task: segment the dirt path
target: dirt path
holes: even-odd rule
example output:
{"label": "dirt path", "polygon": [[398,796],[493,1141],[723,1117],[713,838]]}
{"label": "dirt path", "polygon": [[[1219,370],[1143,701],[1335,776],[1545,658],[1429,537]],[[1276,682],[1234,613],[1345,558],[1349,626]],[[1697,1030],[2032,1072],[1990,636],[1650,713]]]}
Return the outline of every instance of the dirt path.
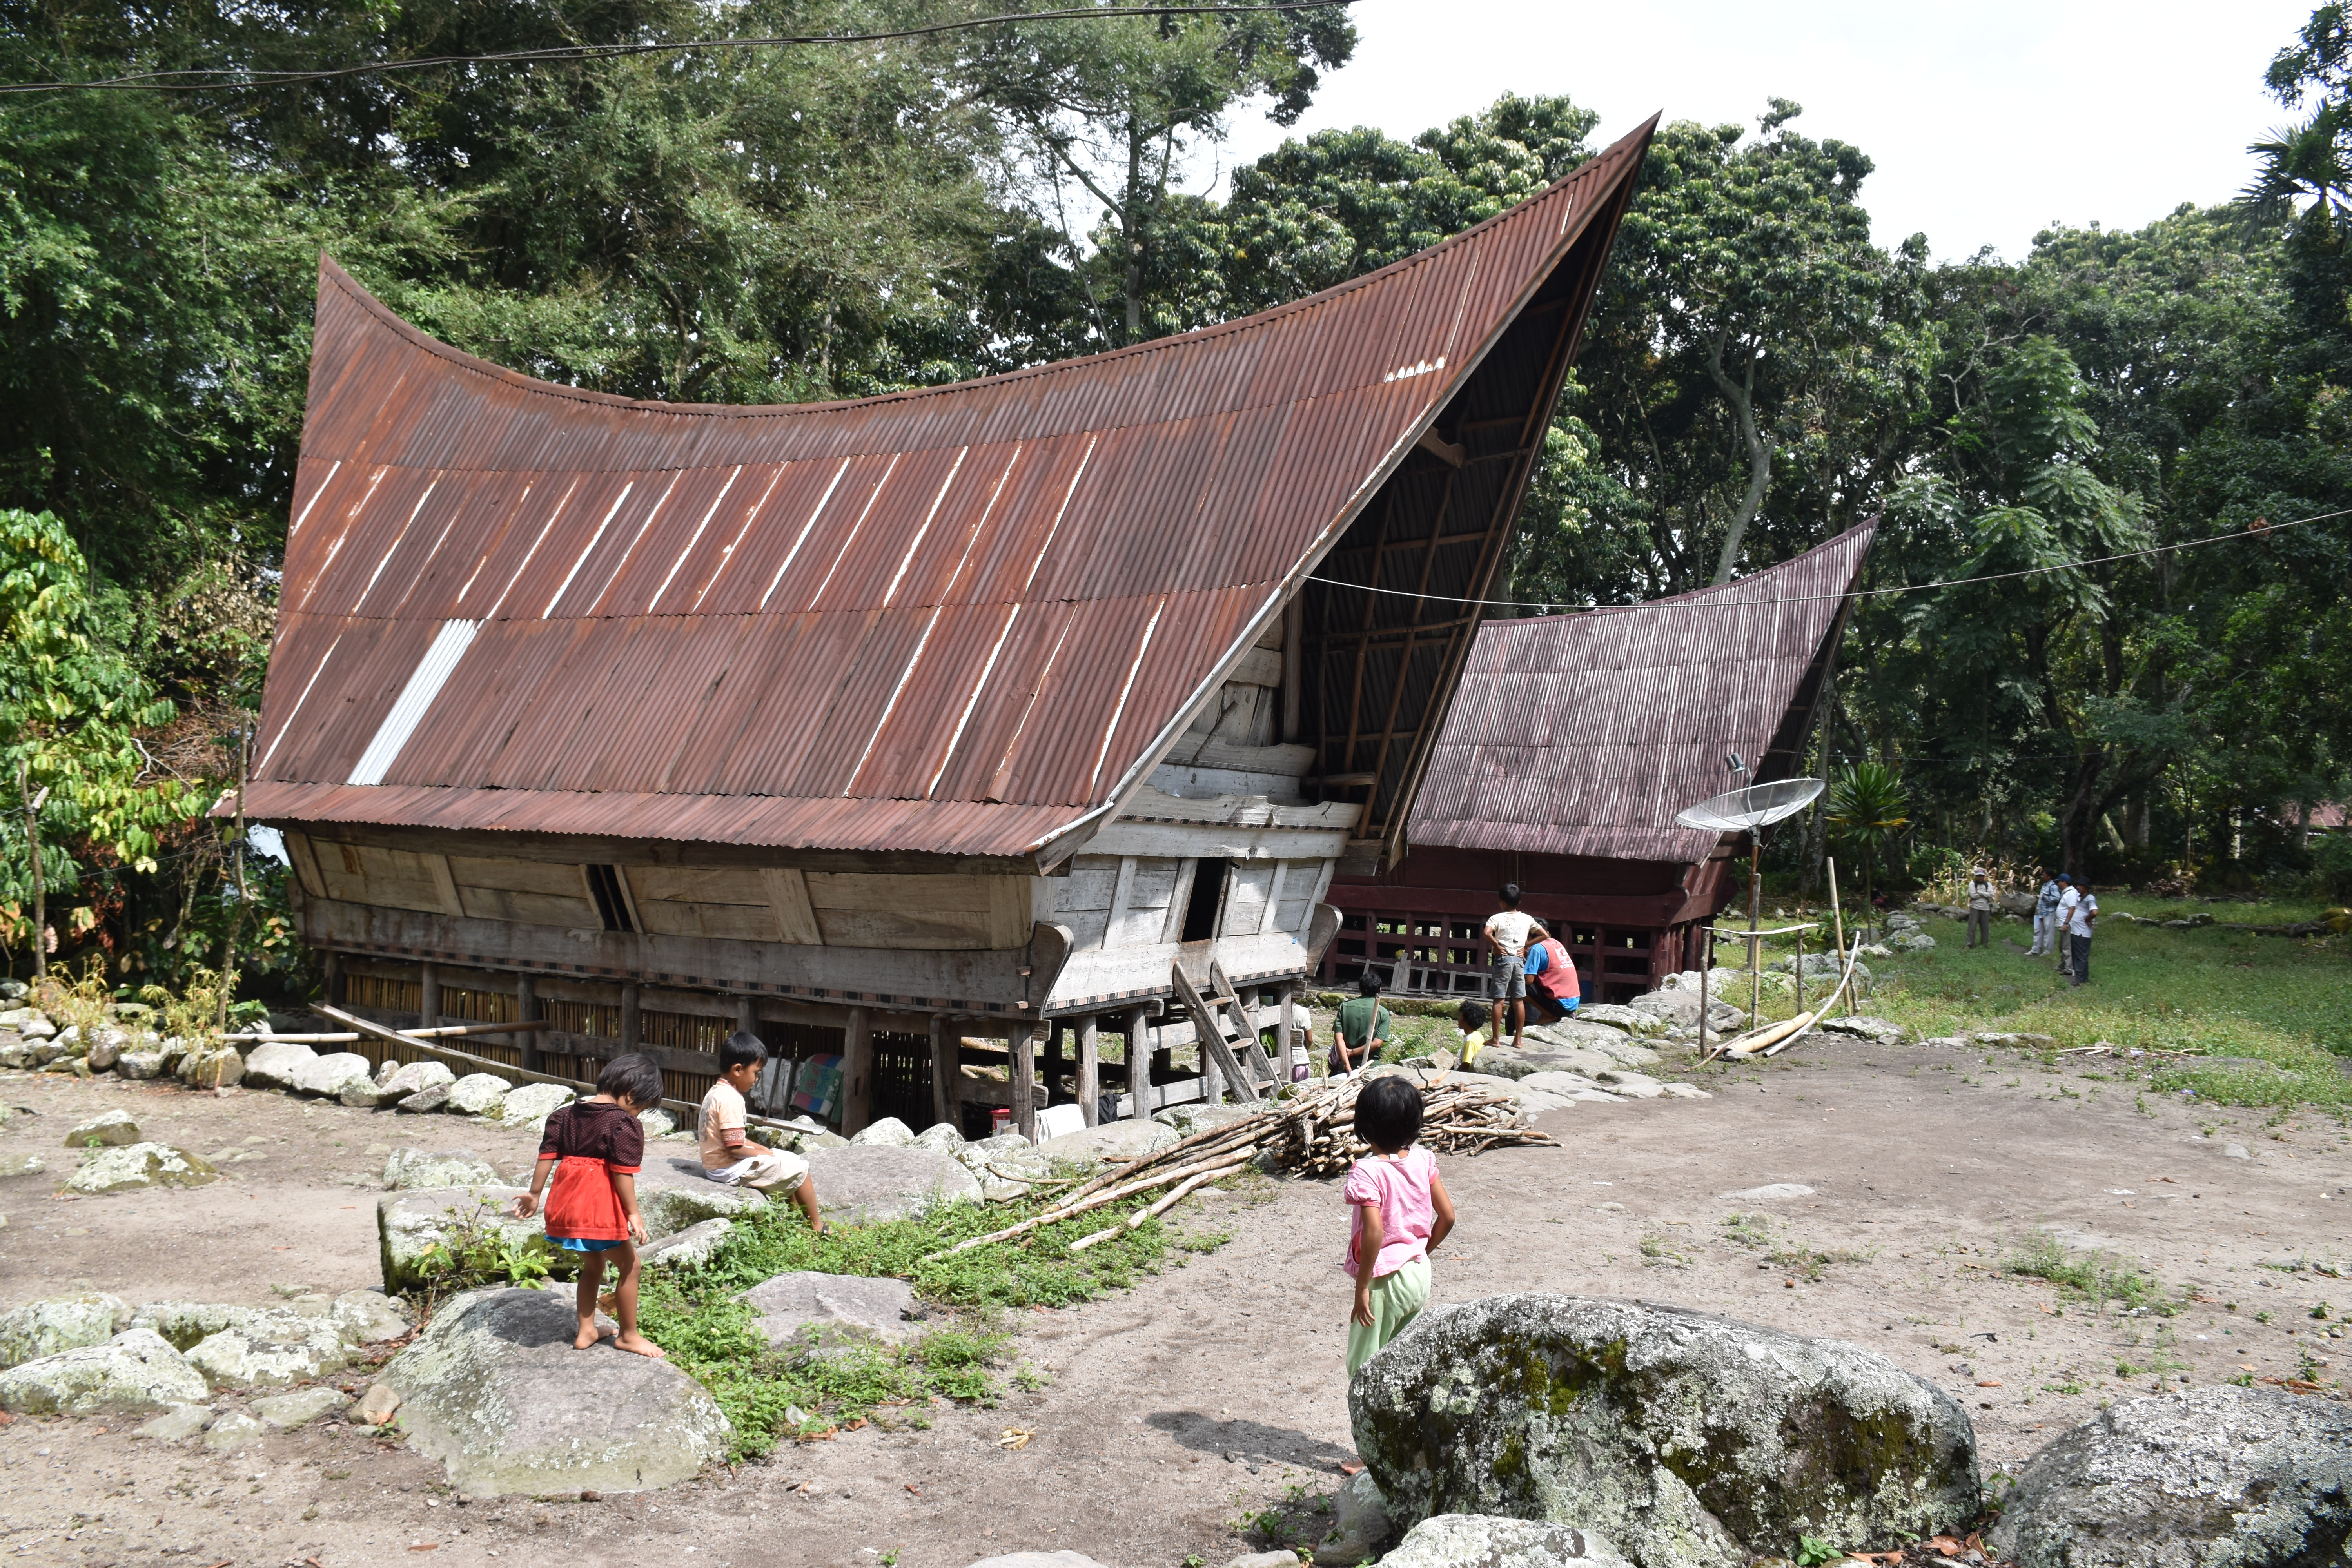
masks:
{"label": "dirt path", "polygon": [[[2341,1375],[2346,1342],[2329,1337],[2352,1294],[2341,1279],[2262,1266],[2351,1254],[2352,1146],[2336,1125],[2203,1109],[2075,1071],[2053,1075],[2012,1056],[1853,1044],[1706,1079],[1713,1100],[1576,1107],[1547,1120],[1565,1145],[1445,1163],[1464,1224],[1436,1260],[1440,1300],[1531,1289],[1648,1297],[1879,1349],[1968,1402],[1990,1468],[2010,1468],[2098,1404],[2182,1377],[2198,1386],[2239,1376]],[[457,1504],[428,1466],[353,1432],[316,1428],[271,1439],[235,1463],[194,1450],[160,1451],[90,1423],[20,1421],[0,1431],[0,1552],[70,1564],[412,1562],[430,1543],[435,1563],[572,1563],[950,1568],[1012,1549],[1076,1549],[1118,1568],[1168,1568],[1255,1549],[1233,1527],[1261,1510],[1329,1490],[1347,1451],[1339,1205],[1332,1184],[1274,1183],[1202,1203],[1194,1224],[1233,1239],[1129,1294],[1018,1322],[1017,1356],[1044,1384],[990,1410],[935,1409],[929,1431],[864,1429],[647,1500]],[[404,1120],[254,1093],[226,1100],[7,1075],[0,1097],[44,1111],[0,1131],[0,1153],[53,1152],[72,1117],[120,1103],[200,1152],[257,1136],[270,1156],[202,1191],[65,1204],[49,1197],[57,1173],[0,1180],[0,1305],[89,1285],[127,1296],[264,1301],[275,1282],[340,1290],[375,1280],[372,1191],[335,1183],[381,1167],[373,1143],[473,1148],[503,1164],[528,1160],[532,1140],[441,1117],[406,1135]],[[2075,1249],[2103,1249],[2195,1301],[2173,1318],[2100,1311],[1994,1266],[2041,1227]],[[1812,1187],[1810,1195],[1726,1197],[1774,1183]],[[1017,1450],[996,1446],[1008,1427],[1033,1434]]]}

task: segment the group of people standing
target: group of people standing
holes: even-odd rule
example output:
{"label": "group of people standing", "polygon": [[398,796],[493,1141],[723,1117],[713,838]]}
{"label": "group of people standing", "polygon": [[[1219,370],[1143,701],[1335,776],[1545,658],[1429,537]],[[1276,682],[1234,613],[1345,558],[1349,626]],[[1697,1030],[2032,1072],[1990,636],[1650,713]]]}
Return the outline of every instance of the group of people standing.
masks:
{"label": "group of people standing", "polygon": [[[2059,971],[2078,986],[2087,983],[2091,947],[2099,902],[2087,882],[2077,884],[2069,873],[2059,872],[2045,879],[2037,894],[2034,916],[2034,939],[2028,956],[2056,956]],[[1967,947],[1990,946],[1990,923],[1999,903],[1999,891],[1988,867],[1980,864],[1972,868],[1967,889]]]}

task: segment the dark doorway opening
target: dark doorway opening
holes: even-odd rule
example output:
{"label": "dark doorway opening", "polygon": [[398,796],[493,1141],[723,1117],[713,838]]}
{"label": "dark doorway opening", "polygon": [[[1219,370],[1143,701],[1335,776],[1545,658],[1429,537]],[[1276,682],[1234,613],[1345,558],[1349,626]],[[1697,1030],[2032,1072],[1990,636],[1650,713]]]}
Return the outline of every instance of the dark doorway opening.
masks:
{"label": "dark doorway opening", "polygon": [[1180,940],[1188,942],[1210,940],[1215,936],[1223,904],[1228,861],[1212,858],[1197,859]]}

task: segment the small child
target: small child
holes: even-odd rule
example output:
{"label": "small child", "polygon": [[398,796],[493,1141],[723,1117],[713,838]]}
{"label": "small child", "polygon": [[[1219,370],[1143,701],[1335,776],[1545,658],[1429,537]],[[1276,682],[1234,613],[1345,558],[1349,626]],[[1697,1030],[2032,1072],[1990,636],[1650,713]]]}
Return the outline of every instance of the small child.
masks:
{"label": "small child", "polygon": [[657,1065],[644,1054],[631,1053],[611,1060],[600,1074],[594,1097],[559,1108],[548,1119],[530,1191],[515,1201],[519,1217],[531,1217],[552,1173],[554,1184],[547,1194],[545,1231],[557,1247],[582,1254],[577,1286],[577,1349],[592,1348],[602,1336],[595,1321],[607,1252],[616,1253],[616,1286],[610,1300],[620,1326],[615,1343],[622,1350],[660,1360],[666,1352],[638,1332],[636,1320],[639,1260],[633,1243],[647,1239],[636,1201],[634,1178],[642,1163],[645,1137],[639,1113],[661,1101],[662,1078]]}
{"label": "small child", "polygon": [[1347,1359],[1349,1375],[1406,1328],[1427,1303],[1432,1287],[1428,1256],[1453,1228],[1455,1214],[1431,1152],[1416,1145],[1424,1107],[1419,1089],[1402,1076],[1373,1078],[1357,1096],[1354,1126],[1375,1152],[1353,1164],[1343,1185],[1343,1195],[1355,1212],[1345,1268],[1356,1279]]}
{"label": "small child", "polygon": [[1489,1010],[1483,1003],[1465,1000],[1459,1008],[1459,1023],[1464,1034],[1461,1054],[1461,1065],[1466,1070],[1473,1068],[1480,1052],[1492,1042],[1492,1033],[1487,1027],[1490,1016]]}
{"label": "small child", "polygon": [[740,1029],[723,1043],[719,1053],[719,1075],[701,1102],[698,1131],[706,1176],[723,1184],[746,1186],[770,1195],[792,1194],[813,1231],[822,1235],[825,1229],[806,1160],[790,1152],[761,1148],[749,1141],[747,1094],[756,1081],[767,1054],[763,1041]]}

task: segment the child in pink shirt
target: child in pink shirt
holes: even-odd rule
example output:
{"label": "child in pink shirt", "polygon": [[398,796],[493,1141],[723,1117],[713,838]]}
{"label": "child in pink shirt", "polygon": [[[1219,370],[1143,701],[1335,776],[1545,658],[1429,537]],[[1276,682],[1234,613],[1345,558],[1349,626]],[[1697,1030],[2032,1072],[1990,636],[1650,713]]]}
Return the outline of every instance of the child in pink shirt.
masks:
{"label": "child in pink shirt", "polygon": [[1369,1081],[1355,1100],[1355,1130],[1375,1152],[1351,1166],[1342,1194],[1354,1211],[1350,1242],[1343,1267],[1356,1279],[1347,1362],[1350,1374],[1409,1325],[1427,1303],[1432,1287],[1428,1255],[1453,1228],[1455,1214],[1431,1152],[1416,1145],[1423,1110],[1421,1090],[1406,1078],[1387,1075]]}

